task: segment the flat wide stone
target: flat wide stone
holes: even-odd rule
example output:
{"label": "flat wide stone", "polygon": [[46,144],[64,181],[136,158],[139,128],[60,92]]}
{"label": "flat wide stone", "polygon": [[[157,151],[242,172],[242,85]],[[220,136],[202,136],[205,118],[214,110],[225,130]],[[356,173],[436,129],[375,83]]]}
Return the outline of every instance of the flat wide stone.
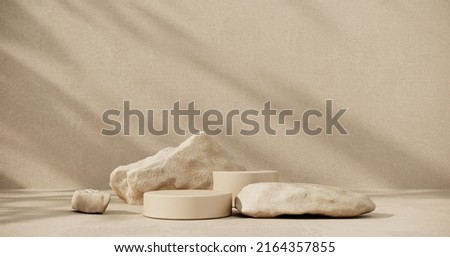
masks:
{"label": "flat wide stone", "polygon": [[314,184],[294,183],[278,183],[259,183],[247,185],[237,196],[235,200],[236,207],[243,215],[260,218],[276,217],[282,215],[292,215],[311,214],[328,216],[333,217],[354,217],[362,214],[371,212],[375,209],[375,205],[369,197],[360,193],[355,192],[339,188]]}

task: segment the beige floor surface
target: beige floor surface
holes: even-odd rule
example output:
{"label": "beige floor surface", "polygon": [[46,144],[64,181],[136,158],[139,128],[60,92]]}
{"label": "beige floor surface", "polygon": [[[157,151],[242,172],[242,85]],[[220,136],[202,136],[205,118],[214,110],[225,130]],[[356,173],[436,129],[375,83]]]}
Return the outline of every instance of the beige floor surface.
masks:
{"label": "beige floor surface", "polygon": [[102,215],[77,213],[71,210],[71,197],[74,190],[0,190],[0,236],[450,236],[450,189],[448,190],[375,190],[362,192],[369,195],[378,206],[373,213],[350,219],[333,219],[314,216],[304,216],[286,217],[271,219],[256,219],[239,216],[236,212],[230,217],[221,219],[186,221],[160,220],[147,218],[142,215],[142,206],[130,205],[124,203],[114,195],[106,212]]}

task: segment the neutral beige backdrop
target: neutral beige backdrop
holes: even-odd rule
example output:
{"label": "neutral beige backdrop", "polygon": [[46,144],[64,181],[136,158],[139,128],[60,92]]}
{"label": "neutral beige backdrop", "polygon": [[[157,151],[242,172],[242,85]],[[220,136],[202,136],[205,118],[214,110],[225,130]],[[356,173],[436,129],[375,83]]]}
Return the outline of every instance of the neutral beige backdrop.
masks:
{"label": "neutral beige backdrop", "polygon": [[220,135],[216,139],[249,169],[276,169],[283,172],[281,180],[321,183],[353,188],[450,188],[450,103],[450,1],[251,1],[0,1],[0,189],[15,188],[108,188],[109,174],[116,166],[133,162],[155,153],[163,147],[177,145],[187,137],[175,135],[173,131],[167,136],[138,136],[134,129],[131,136],[101,136],[103,110],[114,108],[122,110],[123,100],[129,100],[135,109],[168,109],[179,99],[183,107],[193,100],[201,110],[215,108],[225,112],[232,109],[262,108],[264,102],[271,100],[274,108],[294,110],[297,115],[310,108],[324,109],[325,99],[334,99],[335,108],[349,108],[341,120],[350,135],[314,136],[269,136],[263,133],[253,137]]}

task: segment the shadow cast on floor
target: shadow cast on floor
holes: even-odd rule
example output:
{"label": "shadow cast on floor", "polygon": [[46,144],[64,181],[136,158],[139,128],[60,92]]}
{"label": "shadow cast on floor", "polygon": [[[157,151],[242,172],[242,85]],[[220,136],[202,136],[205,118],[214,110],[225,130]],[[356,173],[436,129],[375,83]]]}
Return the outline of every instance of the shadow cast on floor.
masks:
{"label": "shadow cast on floor", "polygon": [[[269,219],[292,220],[346,220],[359,219],[357,220],[364,219],[383,219],[390,218],[394,216],[393,214],[383,213],[373,212],[375,213],[369,213],[354,217],[332,217],[328,216],[311,214],[293,215],[282,215],[277,217],[269,218],[256,218],[259,219]],[[242,218],[253,219],[255,218],[251,217],[244,215],[240,213],[236,210],[233,210],[233,212],[232,216]]]}

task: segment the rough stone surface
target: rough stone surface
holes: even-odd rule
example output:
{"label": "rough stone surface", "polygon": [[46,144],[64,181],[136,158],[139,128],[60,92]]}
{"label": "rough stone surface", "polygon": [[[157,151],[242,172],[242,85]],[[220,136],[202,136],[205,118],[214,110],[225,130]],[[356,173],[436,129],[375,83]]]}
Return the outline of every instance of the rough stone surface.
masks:
{"label": "rough stone surface", "polygon": [[226,152],[210,137],[203,133],[197,135],[193,135],[177,147],[169,147],[162,150],[156,154],[134,163],[124,166],[120,166],[113,170],[110,176],[110,185],[120,198],[128,203],[137,204],[143,204],[143,194],[148,191],[161,190],[184,189],[211,189],[213,181],[212,175],[212,171],[217,170],[245,170],[243,167],[233,162]]}
{"label": "rough stone surface", "polygon": [[85,213],[104,213],[110,201],[110,194],[91,189],[86,189],[84,190],[78,190],[74,192],[72,199],[72,208],[77,211]]}
{"label": "rough stone surface", "polygon": [[258,218],[269,217],[276,217],[282,215],[291,215],[312,214],[329,216],[334,217],[352,217],[373,211],[375,209],[375,205],[368,196],[355,192],[339,188],[314,184],[292,183],[278,183],[259,183],[247,185],[237,196],[236,201],[236,208],[244,215]]}

